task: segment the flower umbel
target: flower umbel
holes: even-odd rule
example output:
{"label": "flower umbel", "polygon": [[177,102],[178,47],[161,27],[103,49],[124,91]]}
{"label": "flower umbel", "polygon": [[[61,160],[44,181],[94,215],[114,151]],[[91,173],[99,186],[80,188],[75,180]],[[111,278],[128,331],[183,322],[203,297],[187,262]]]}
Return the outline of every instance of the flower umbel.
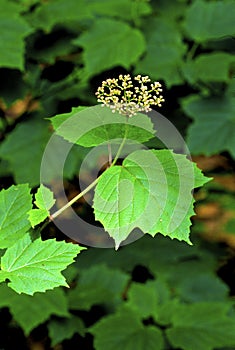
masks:
{"label": "flower umbel", "polygon": [[162,102],[164,102],[164,98],[160,94],[162,91],[161,84],[158,82],[151,83],[149,76],[145,76],[137,75],[134,79],[134,83],[129,74],[125,75],[119,75],[118,79],[114,78],[106,80],[102,82],[102,86],[99,87],[96,93],[98,102],[102,102],[102,106],[110,107],[113,113],[117,112],[121,114],[126,116],[131,117],[141,111],[148,112],[152,110],[151,106],[157,105],[157,106],[161,107]]}

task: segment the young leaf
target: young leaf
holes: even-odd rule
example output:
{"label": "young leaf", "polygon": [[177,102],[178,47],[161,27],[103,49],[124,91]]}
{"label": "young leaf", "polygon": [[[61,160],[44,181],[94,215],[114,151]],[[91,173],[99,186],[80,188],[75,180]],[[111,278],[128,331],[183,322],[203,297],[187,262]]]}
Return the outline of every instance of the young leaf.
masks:
{"label": "young leaf", "polygon": [[51,339],[51,345],[52,347],[66,339],[69,339],[76,333],[80,334],[81,336],[85,336],[85,326],[81,318],[80,318],[76,316],[70,316],[72,317],[60,320],[56,319],[57,320],[51,320],[48,325],[49,335]]}
{"label": "young leaf", "polygon": [[158,232],[173,238],[185,241],[190,244],[189,236],[190,218],[194,213],[193,208],[194,201],[191,192],[193,188],[199,187],[210,180],[203,176],[200,170],[183,155],[175,154],[171,151],[167,150],[153,151],[155,150],[140,150],[132,153],[126,158],[121,166],[115,166],[111,167],[102,174],[96,187],[93,206],[96,220],[99,220],[103,225],[105,229],[114,239],[117,248],[123,240],[127,238],[129,234],[135,227],[139,227],[144,233],[148,233],[154,236]]}
{"label": "young leaf", "polygon": [[86,108],[73,108],[71,113],[56,116],[50,119],[58,135],[73,143],[76,143],[82,146],[87,147],[96,146],[105,142],[111,142],[116,139],[120,140],[126,136],[127,138],[141,143],[147,141],[153,137],[155,133],[150,118],[143,114],[138,114],[131,118],[126,123],[126,118],[118,113],[114,113],[107,107],[103,107],[100,105],[95,105],[97,106]]}
{"label": "young leaf", "polygon": [[55,288],[54,290],[43,293],[35,293],[34,296],[26,295],[19,295],[4,284],[0,285],[0,307],[9,307],[11,313],[15,321],[21,326],[27,336],[31,330],[38,326],[40,324],[44,322],[52,315],[63,317],[69,317],[67,301],[65,294],[63,290],[59,288]]}
{"label": "young leaf", "polygon": [[[77,39],[73,40],[73,44],[80,46],[84,49],[84,54],[83,54],[85,66],[85,74],[89,77],[116,66],[120,65],[127,69],[131,67],[137,60],[145,50],[145,40],[143,34],[137,29],[132,27],[126,23],[118,20],[103,18],[99,18],[88,30],[80,35]],[[132,45],[129,45],[131,41]]]}
{"label": "young leaf", "polygon": [[235,335],[234,331],[235,327],[235,320],[227,315],[231,306],[229,303],[213,303],[205,302],[203,303],[195,303],[191,305],[179,305],[176,307],[171,322],[173,326],[165,331],[168,339],[174,348],[178,348],[190,350],[212,350],[216,348],[235,346]]}
{"label": "young leaf", "polygon": [[108,316],[103,318],[90,328],[90,332],[95,336],[94,343],[96,350],[116,350],[120,349],[131,350],[160,350],[164,349],[164,342],[161,330],[156,327],[152,326],[145,327],[142,323],[137,313],[132,309],[127,307],[123,308],[113,315]]}
{"label": "young leaf", "polygon": [[10,281],[8,285],[19,294],[22,293],[32,295],[36,292],[44,292],[49,289],[52,289],[59,286],[68,286],[63,275],[60,273],[70,264],[71,264],[76,256],[83,248],[76,245],[63,242],[59,242],[52,240],[42,241],[40,238],[32,242],[28,234],[16,242],[13,246],[9,248],[1,259],[1,264],[0,279],[2,274]]}
{"label": "young leaf", "polygon": [[23,237],[30,227],[30,224],[27,218],[27,213],[32,207],[32,199],[29,186],[26,184],[23,184],[15,186],[13,184],[9,189],[0,191],[0,248],[5,248],[9,247]]}
{"label": "young leaf", "polygon": [[49,209],[54,205],[55,201],[53,194],[49,189],[42,184],[41,184],[35,196],[35,200],[34,202],[39,209],[31,209],[28,214],[29,214],[29,220],[32,226],[33,227],[42,222],[50,215]]}
{"label": "young leaf", "polygon": [[[235,156],[235,131],[234,127],[235,119],[234,115],[235,113],[235,99],[230,96],[226,96],[219,99],[214,97],[208,98],[202,98],[197,95],[193,95],[186,98],[182,101],[182,106],[185,113],[194,119],[194,123],[192,123],[188,130],[187,141],[188,146],[193,154],[201,154],[210,155],[222,152],[223,151],[229,151],[234,158]],[[216,136],[216,143],[215,140],[215,134]]]}

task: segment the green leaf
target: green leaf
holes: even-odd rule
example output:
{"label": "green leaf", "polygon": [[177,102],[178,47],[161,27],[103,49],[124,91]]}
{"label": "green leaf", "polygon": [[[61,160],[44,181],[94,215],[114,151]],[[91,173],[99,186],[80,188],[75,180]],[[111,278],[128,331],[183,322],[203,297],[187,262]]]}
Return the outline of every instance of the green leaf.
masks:
{"label": "green leaf", "polygon": [[148,233],[154,236],[158,232],[168,236],[179,240],[183,240],[190,244],[189,236],[190,218],[194,213],[193,208],[193,198],[191,194],[192,189],[200,186],[210,180],[203,176],[200,170],[184,156],[176,154],[168,150],[153,151],[149,150],[140,150],[132,153],[126,158],[121,166],[113,166],[106,170],[100,177],[96,187],[93,206],[96,220],[100,221],[103,225],[105,229],[115,241],[116,249],[124,239],[126,239],[131,231],[136,227],[140,228],[144,233]]}
{"label": "green leaf", "polygon": [[103,264],[99,264],[81,272],[76,288],[72,289],[68,294],[69,302],[70,309],[89,310],[93,304],[107,304],[115,305],[120,304],[122,300],[122,295],[127,285],[129,277],[126,273],[118,270],[109,268]]}
{"label": "green leaf", "polygon": [[128,291],[128,300],[127,305],[129,305],[133,310],[134,308],[136,312],[142,319],[150,317],[155,315],[157,311],[159,302],[159,297],[157,289],[158,285],[158,282],[154,281],[148,281],[148,282],[144,284],[136,283],[132,283]]}
{"label": "green leaf", "polygon": [[1,0],[0,3],[0,30],[1,34],[0,39],[0,67],[15,68],[20,70],[24,70],[24,61],[25,45],[24,40],[26,36],[30,34],[32,30],[25,20],[19,15],[19,11],[21,10],[21,6],[13,3],[9,3],[9,1]]}
{"label": "green leaf", "polygon": [[83,321],[79,317],[75,316],[70,316],[72,317],[60,320],[56,319],[57,320],[51,320],[48,325],[49,335],[49,336],[51,340],[51,345],[52,347],[66,339],[69,339],[76,333],[80,334],[81,336],[85,336],[85,327]]}
{"label": "green leaf", "polygon": [[33,297],[28,295],[19,295],[5,285],[3,283],[0,287],[0,307],[9,307],[11,313],[15,321],[21,326],[27,336],[35,327],[36,327],[47,320],[51,315],[54,315],[63,317],[67,317],[69,316],[66,297],[62,289],[57,288],[52,291],[48,291],[45,293],[35,293]]}
{"label": "green leaf", "polygon": [[229,303],[212,303],[197,303],[190,305],[179,305],[175,310],[175,312],[172,318],[172,327],[166,330],[166,334],[168,339],[174,348],[178,348],[190,350],[213,350],[216,348],[220,348],[230,346],[234,347],[235,343],[235,335],[234,331],[235,327],[235,320],[227,316],[228,312],[231,307]]}
{"label": "green leaf", "polygon": [[16,182],[18,183],[27,182],[32,186],[37,186],[40,182],[40,167],[43,154],[45,148],[48,140],[51,134],[48,129],[47,124],[43,121],[35,119],[37,120],[32,120],[18,124],[14,130],[12,131],[2,143],[0,147],[0,156],[4,159],[8,160]]}
{"label": "green leaf", "polygon": [[12,185],[11,187],[6,190],[2,190],[0,193],[0,248],[6,248],[12,245],[25,235],[29,228],[30,228],[30,224],[27,218],[27,213],[32,207],[32,197],[30,193],[30,187],[26,184],[22,184],[17,186]]}
{"label": "green leaf", "polygon": [[107,107],[103,107],[100,105],[95,105],[97,106],[86,108],[81,110],[81,107],[73,108],[72,112],[65,114],[56,116],[50,119],[58,135],[73,143],[76,143],[82,146],[87,147],[96,146],[105,142],[115,142],[114,140],[118,139],[117,143],[126,136],[128,140],[133,140],[142,143],[152,138],[155,132],[149,117],[140,113],[129,119],[127,124],[125,117],[117,113],[112,113],[111,109]]}
{"label": "green leaf", "polygon": [[69,23],[73,21],[80,22],[84,20],[90,19],[93,17],[88,6],[87,5],[85,0],[69,0],[71,1],[63,0],[55,0],[55,1],[43,3],[39,6],[36,9],[32,14],[27,17],[32,26],[37,27],[35,28],[40,28],[49,33],[56,24],[68,26]]}
{"label": "green leaf", "polygon": [[137,1],[133,2],[132,0],[120,0],[118,1],[102,0],[102,2],[99,0],[93,0],[86,4],[90,7],[90,8],[93,13],[97,16],[111,16],[116,18],[120,18],[124,19],[128,21],[133,21],[137,20],[141,16],[146,15],[151,13],[151,8],[149,4],[143,1]]}
{"label": "green leaf", "polygon": [[210,97],[212,98],[202,98],[197,95],[192,95],[182,100],[182,108],[187,115],[194,119],[194,121],[190,126],[188,130],[187,140],[187,144],[192,154],[201,154],[210,155],[219,153],[223,151],[229,151],[234,158],[235,156],[235,107],[234,98],[229,96],[218,98]]}
{"label": "green leaf", "polygon": [[76,245],[63,242],[57,242],[53,240],[42,241],[40,238],[32,242],[28,234],[16,242],[13,246],[9,248],[1,259],[1,266],[0,277],[2,273],[6,279],[7,277],[10,281],[8,285],[19,294],[22,293],[32,295],[36,292],[44,292],[49,289],[52,289],[59,286],[68,286],[63,275],[60,273],[70,264],[71,264],[76,256],[83,248]]}
{"label": "green leaf", "polygon": [[[179,285],[175,287],[177,291],[180,295],[183,300],[187,302],[210,301],[225,301],[229,294],[229,288],[227,284],[226,284],[220,279],[215,275],[211,273],[205,273],[201,272],[192,279],[191,275],[184,279]],[[200,267],[199,263],[197,267],[200,271]],[[201,267],[205,269],[205,264]],[[189,265],[187,271],[189,271],[190,267]]]}
{"label": "green leaf", "polygon": [[235,4],[233,0],[224,1],[208,2],[209,1],[196,0],[188,7],[186,15],[184,25],[188,35],[189,36],[196,41],[200,43],[213,39],[220,38],[227,36],[231,36],[235,34],[234,24],[234,20]]}
{"label": "green leaf", "polygon": [[195,60],[186,62],[185,66],[183,66],[183,71],[186,78],[192,85],[196,82],[228,82],[232,79],[231,67],[235,62],[235,56],[224,52],[214,52],[209,54],[202,54],[198,56]]}
{"label": "green leaf", "polygon": [[39,209],[31,209],[28,214],[29,214],[29,220],[32,226],[33,227],[42,222],[50,215],[49,209],[54,205],[55,201],[54,197],[53,196],[53,192],[51,191],[46,187],[42,184],[41,184],[35,196],[35,200],[34,202]]}
{"label": "green leaf", "polygon": [[90,328],[90,332],[94,335],[94,345],[96,350],[144,350],[160,350],[164,349],[164,343],[161,330],[153,326],[144,327],[139,318],[137,313],[130,308],[126,307],[121,309],[118,313],[103,318]]}
{"label": "green leaf", "polygon": [[161,79],[165,80],[168,86],[182,84],[182,78],[180,73],[180,69],[182,65],[183,56],[186,50],[186,45],[183,43],[182,36],[177,27],[173,21],[169,21],[166,19],[158,18],[151,20],[147,19],[145,27],[145,33],[147,40],[147,48],[145,56],[136,65],[135,73],[146,74],[157,80]]}
{"label": "green leaf", "polygon": [[83,57],[85,66],[85,74],[89,77],[116,66],[121,66],[128,69],[133,65],[145,50],[145,41],[141,32],[137,29],[133,28],[126,23],[112,19],[99,18],[87,31],[80,35],[77,39],[73,40],[73,44],[80,46],[84,49]]}

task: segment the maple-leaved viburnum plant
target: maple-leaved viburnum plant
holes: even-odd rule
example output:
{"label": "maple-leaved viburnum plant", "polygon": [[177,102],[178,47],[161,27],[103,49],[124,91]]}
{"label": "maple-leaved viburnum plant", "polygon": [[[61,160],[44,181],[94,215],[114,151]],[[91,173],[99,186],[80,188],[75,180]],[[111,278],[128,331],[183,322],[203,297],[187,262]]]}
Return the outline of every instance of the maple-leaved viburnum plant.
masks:
{"label": "maple-leaved viburnum plant", "polygon": [[[195,165],[184,156],[167,149],[146,149],[143,144],[156,136],[150,117],[146,114],[154,106],[160,106],[164,100],[160,82],[152,83],[148,76],[137,75],[133,80],[129,75],[121,75],[117,78],[106,79],[96,93],[100,106],[72,108],[72,112],[50,118],[56,134],[73,143],[85,147],[94,147],[107,144],[107,169],[84,190],[62,207],[51,213],[49,212],[55,203],[53,193],[42,183],[35,196],[33,209],[32,204],[32,195],[27,184],[13,186],[0,192],[0,246],[2,250],[1,259],[0,282],[4,282],[18,293],[32,294],[61,286],[68,286],[61,272],[69,265],[81,250],[86,249],[76,244],[59,242],[54,239],[43,241],[40,236],[40,224],[44,222],[43,226],[52,221],[86,193],[94,187],[93,209],[95,217],[114,240],[116,249],[130,234],[135,229],[154,236],[158,233],[190,243],[189,235],[191,222],[190,217],[194,215],[192,190],[209,181]],[[126,156],[127,150],[132,149],[135,149]]]}

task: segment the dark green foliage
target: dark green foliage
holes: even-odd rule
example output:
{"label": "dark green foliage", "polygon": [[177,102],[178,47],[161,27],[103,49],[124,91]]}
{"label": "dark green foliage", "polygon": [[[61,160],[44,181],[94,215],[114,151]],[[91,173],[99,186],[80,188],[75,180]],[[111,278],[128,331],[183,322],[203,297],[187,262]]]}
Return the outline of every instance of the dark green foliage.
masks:
{"label": "dark green foliage", "polygon": [[[41,323],[51,348],[60,343],[68,348],[67,339],[72,338],[78,348],[101,350],[166,350],[171,349],[194,350],[235,349],[235,323],[234,302],[228,286],[216,273],[221,263],[221,256],[212,244],[206,251],[197,235],[206,228],[194,220],[192,246],[163,237],[145,237],[119,250],[89,248],[79,254],[76,262],[63,271],[82,248],[71,243],[58,242],[62,237],[50,227],[41,232],[37,225],[48,216],[49,207],[41,206],[35,195],[40,184],[40,166],[45,147],[54,130],[47,119],[51,118],[55,130],[70,115],[72,107],[96,105],[95,91],[104,79],[126,73],[148,75],[151,79],[163,81],[165,104],[161,112],[176,126],[185,138],[191,154],[211,156],[222,153],[230,159],[227,168],[231,175],[235,157],[235,28],[234,24],[235,2],[231,0],[222,1],[200,0],[151,0],[0,0],[0,171],[1,187],[0,200],[0,255],[1,259],[0,282],[0,307],[4,316],[7,307],[13,319],[4,325],[9,332],[14,327],[21,328],[27,338]],[[64,180],[68,194],[78,191],[77,176],[83,158],[87,152],[83,147],[96,146],[116,134],[117,128],[106,129],[99,125],[79,140],[63,135],[65,148],[69,142],[77,142],[70,153],[64,168]],[[230,236],[234,235],[234,192],[209,183],[204,192],[199,192],[199,200],[207,198],[214,203],[222,202],[228,212],[228,221],[222,224]],[[140,116],[138,126],[130,126],[130,133],[141,142],[149,140],[153,134],[152,123]],[[48,179],[54,178],[61,155],[56,153],[47,172]],[[90,123],[85,109],[82,116],[81,130]],[[188,240],[189,221],[179,236]],[[2,334],[0,338],[0,348],[8,348]],[[85,203],[78,203],[79,214],[86,215],[86,209],[79,207]],[[158,148],[158,139],[151,139],[151,147]],[[123,125],[119,124],[120,139],[124,132]],[[82,173],[83,182],[89,178],[88,173]],[[222,250],[222,258],[226,258],[227,251]],[[235,281],[227,276],[231,287]],[[89,164],[91,173],[95,164]],[[13,348],[21,348],[18,342]],[[140,129],[145,122],[145,130]],[[65,278],[70,288],[66,288]]]}

